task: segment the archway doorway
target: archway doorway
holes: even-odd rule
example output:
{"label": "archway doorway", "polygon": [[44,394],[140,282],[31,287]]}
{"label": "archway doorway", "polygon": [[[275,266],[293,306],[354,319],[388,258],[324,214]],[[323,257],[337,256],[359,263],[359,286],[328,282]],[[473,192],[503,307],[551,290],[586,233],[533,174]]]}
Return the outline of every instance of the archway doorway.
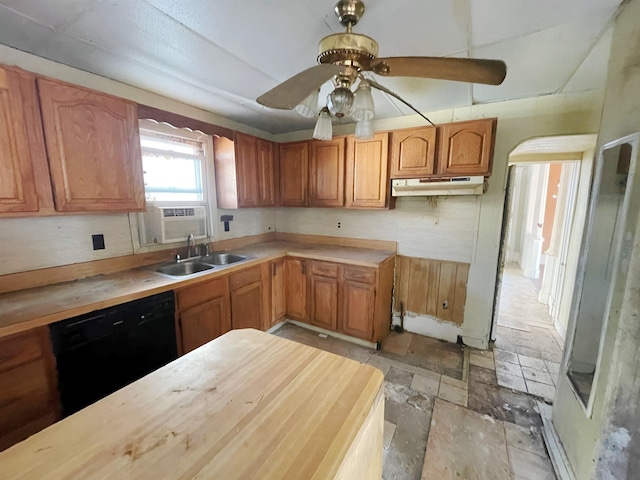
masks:
{"label": "archway doorway", "polygon": [[504,219],[501,237],[501,249],[491,338],[494,342],[498,383],[503,386],[540,396],[550,401],[554,398],[576,272],[580,240],[586,212],[588,189],[596,139],[595,135],[578,135],[539,138],[525,141],[513,150],[509,158],[509,178],[504,208]]}

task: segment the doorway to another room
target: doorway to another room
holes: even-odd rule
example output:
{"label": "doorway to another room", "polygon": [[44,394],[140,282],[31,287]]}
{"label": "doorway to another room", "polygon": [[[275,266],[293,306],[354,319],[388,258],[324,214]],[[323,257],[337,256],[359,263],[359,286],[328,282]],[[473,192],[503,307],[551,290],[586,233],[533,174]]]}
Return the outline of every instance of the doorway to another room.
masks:
{"label": "doorway to another room", "polygon": [[498,385],[529,393],[553,402],[565,342],[566,328],[575,279],[580,241],[584,220],[586,200],[584,184],[588,187],[595,143],[595,135],[582,135],[529,140],[517,147],[511,154],[504,213],[498,281],[494,303],[494,317],[491,337],[494,344]]}

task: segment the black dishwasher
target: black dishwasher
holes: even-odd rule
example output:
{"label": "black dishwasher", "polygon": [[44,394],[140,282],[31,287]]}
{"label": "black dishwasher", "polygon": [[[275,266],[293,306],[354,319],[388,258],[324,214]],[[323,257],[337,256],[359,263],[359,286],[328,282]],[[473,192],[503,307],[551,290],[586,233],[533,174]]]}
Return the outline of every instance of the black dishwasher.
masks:
{"label": "black dishwasher", "polygon": [[63,417],[66,417],[142,377],[177,358],[177,350],[174,317],[174,295],[172,291],[159,294],[52,324],[50,330],[57,365]]}

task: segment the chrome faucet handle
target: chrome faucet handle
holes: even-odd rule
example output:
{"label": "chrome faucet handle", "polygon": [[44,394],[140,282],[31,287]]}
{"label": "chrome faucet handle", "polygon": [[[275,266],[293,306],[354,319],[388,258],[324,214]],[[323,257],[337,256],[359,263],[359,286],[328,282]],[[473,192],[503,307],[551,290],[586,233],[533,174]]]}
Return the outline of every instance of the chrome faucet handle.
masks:
{"label": "chrome faucet handle", "polygon": [[201,255],[206,256],[210,255],[209,254],[209,244],[207,243],[205,243],[201,245]]}
{"label": "chrome faucet handle", "polygon": [[181,257],[178,253],[177,255],[176,253],[175,258],[176,263],[179,263],[181,259]]}

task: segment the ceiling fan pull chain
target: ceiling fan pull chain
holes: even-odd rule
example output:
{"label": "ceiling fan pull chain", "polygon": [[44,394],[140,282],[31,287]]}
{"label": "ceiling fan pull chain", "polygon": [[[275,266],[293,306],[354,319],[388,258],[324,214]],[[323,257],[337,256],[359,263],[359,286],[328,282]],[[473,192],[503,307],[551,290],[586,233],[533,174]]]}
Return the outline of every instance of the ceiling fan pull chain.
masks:
{"label": "ceiling fan pull chain", "polygon": [[390,95],[399,100],[423,118],[429,122],[432,126],[436,126],[430,119],[423,114],[417,109],[408,102],[392,91],[376,82],[375,80],[369,79],[369,82],[371,86],[381,91]]}

